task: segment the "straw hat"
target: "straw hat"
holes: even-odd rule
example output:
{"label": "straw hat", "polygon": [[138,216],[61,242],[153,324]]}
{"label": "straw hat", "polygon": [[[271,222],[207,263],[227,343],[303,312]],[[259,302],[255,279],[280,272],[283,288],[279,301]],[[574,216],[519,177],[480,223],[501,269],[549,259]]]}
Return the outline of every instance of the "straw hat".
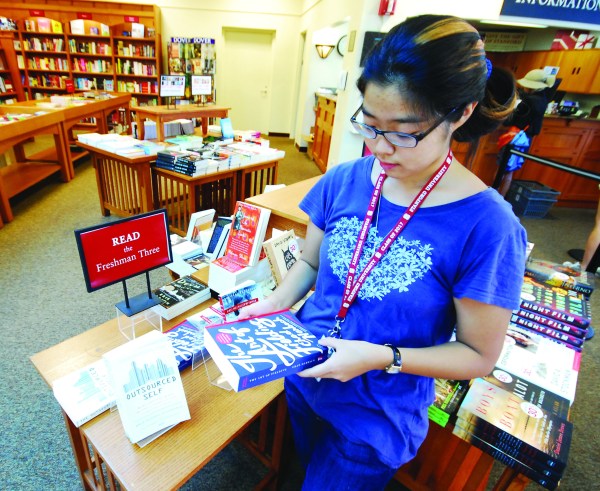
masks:
{"label": "straw hat", "polygon": [[554,75],[547,74],[544,70],[540,69],[535,69],[530,71],[522,78],[516,82],[523,87],[536,90],[540,90],[554,86],[556,79]]}

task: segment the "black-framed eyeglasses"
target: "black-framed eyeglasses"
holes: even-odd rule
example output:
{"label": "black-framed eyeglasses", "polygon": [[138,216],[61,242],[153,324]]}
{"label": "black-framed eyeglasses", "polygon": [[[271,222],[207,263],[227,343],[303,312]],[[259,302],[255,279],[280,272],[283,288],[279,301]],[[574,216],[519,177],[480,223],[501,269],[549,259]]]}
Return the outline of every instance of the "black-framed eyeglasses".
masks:
{"label": "black-framed eyeglasses", "polygon": [[393,131],[384,131],[356,120],[357,116],[362,109],[362,104],[350,119],[350,121],[354,129],[365,138],[374,139],[380,134],[390,143],[395,146],[406,148],[413,148],[444,121],[457,109],[456,107],[451,110],[442,117],[437,120],[430,128],[424,131],[416,133],[408,133]]}

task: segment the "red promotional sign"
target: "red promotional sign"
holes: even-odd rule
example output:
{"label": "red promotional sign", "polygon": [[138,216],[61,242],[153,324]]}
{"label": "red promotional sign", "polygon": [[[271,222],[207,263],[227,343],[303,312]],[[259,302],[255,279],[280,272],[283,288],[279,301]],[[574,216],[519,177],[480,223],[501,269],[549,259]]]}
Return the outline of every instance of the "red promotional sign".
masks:
{"label": "red promotional sign", "polygon": [[65,88],[67,92],[67,93],[71,94],[75,92],[74,81],[71,79],[66,79],[65,82]]}
{"label": "red promotional sign", "polygon": [[90,13],[77,12],[77,19],[92,20],[92,14]]}
{"label": "red promotional sign", "polygon": [[32,17],[45,17],[45,11],[43,10],[29,10],[29,15]]}
{"label": "red promotional sign", "polygon": [[142,215],[84,229],[75,231],[87,288],[89,292],[93,291],[164,265],[172,261],[166,210],[162,209]]}
{"label": "red promotional sign", "polygon": [[140,23],[139,22],[139,17],[137,16],[125,16],[124,18],[124,22]]}

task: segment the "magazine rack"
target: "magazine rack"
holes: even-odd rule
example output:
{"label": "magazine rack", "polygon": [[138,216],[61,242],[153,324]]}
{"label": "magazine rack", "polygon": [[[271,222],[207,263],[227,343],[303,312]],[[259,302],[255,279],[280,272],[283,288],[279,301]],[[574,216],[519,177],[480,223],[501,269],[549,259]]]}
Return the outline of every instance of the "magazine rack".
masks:
{"label": "magazine rack", "polygon": [[116,313],[119,329],[119,330],[127,340],[131,340],[147,332],[149,327],[158,331],[163,332],[162,317],[150,308],[133,315],[129,316],[125,314],[116,306]]}

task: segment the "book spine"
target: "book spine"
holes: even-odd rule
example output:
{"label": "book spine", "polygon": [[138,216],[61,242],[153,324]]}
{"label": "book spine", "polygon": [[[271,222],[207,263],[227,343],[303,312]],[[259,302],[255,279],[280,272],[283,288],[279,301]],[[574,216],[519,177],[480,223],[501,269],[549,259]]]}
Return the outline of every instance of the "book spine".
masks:
{"label": "book spine", "polygon": [[[459,410],[456,424],[478,438],[500,449],[504,452],[516,459],[532,463],[554,469],[558,472],[564,471],[566,464],[566,459],[562,460],[558,457],[554,457],[498,427],[469,412],[465,413]],[[566,436],[566,441],[562,442],[560,448],[566,448],[566,454],[570,443],[570,436]]]}
{"label": "book spine", "polygon": [[590,296],[594,289],[591,286],[580,283],[569,281],[561,281],[557,283],[557,279],[552,279],[546,274],[528,269],[525,269],[525,276],[530,277],[539,282],[551,286],[557,286],[564,289],[568,290],[572,290],[577,292],[582,293],[586,296]]}
{"label": "book spine", "polygon": [[511,318],[511,322],[530,330],[540,334],[541,335],[560,342],[570,348],[581,350],[584,340],[578,337],[572,336],[566,333],[558,331],[552,328],[546,327],[537,323],[520,318],[519,316],[513,315]]}
{"label": "book spine", "polygon": [[428,409],[428,418],[432,421],[443,427],[446,427],[448,422],[450,418],[449,414],[440,408],[434,405],[430,405]]}
{"label": "book spine", "polygon": [[559,311],[549,307],[532,302],[524,300],[521,303],[521,307],[529,311],[538,313],[547,317],[578,327],[585,328],[589,326],[590,320],[574,314]]}
{"label": "book spine", "polygon": [[453,432],[454,435],[458,437],[492,456],[496,460],[504,465],[521,473],[547,489],[554,490],[558,485],[561,476],[557,476],[554,474],[546,475],[544,470],[539,470],[535,467],[532,467],[513,457],[499,449],[478,438],[471,433],[459,426],[455,426]]}
{"label": "book spine", "polygon": [[529,311],[522,308],[513,312],[523,319],[536,322],[541,325],[561,331],[580,338],[584,338],[587,334],[587,329],[570,325],[544,316],[538,313]]}
{"label": "book spine", "polygon": [[112,401],[105,404],[94,411],[86,415],[74,420],[72,420],[74,425],[77,427],[79,427],[102,413],[110,408],[116,402]]}

